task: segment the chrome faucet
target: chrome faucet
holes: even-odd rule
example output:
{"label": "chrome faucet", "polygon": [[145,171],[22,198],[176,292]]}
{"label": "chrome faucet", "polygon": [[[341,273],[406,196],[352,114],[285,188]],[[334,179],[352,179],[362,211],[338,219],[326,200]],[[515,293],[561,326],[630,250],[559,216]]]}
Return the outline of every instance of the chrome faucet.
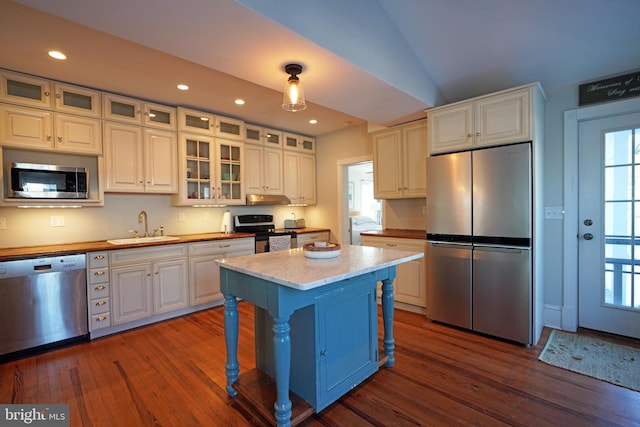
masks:
{"label": "chrome faucet", "polygon": [[150,236],[148,232],[148,221],[147,214],[145,210],[143,210],[139,213],[138,218],[138,222],[139,224],[143,222],[143,217],[144,219],[144,224],[145,232],[144,237],[148,237]]}

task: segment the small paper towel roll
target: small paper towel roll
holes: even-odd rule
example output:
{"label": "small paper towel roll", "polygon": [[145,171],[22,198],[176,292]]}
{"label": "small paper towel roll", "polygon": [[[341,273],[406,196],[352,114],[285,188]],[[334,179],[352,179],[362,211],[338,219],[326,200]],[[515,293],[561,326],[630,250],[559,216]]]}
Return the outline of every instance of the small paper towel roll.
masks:
{"label": "small paper towel roll", "polygon": [[231,233],[233,231],[232,228],[232,222],[230,212],[228,210],[223,213],[220,229],[221,232]]}

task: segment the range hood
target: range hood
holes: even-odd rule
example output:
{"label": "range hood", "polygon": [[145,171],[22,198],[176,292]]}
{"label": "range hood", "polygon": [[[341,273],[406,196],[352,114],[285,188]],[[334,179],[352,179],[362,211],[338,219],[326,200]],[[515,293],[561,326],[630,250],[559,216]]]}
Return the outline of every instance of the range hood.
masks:
{"label": "range hood", "polygon": [[284,195],[275,195],[269,194],[265,195],[257,194],[251,194],[246,196],[247,205],[288,205],[292,202]]}

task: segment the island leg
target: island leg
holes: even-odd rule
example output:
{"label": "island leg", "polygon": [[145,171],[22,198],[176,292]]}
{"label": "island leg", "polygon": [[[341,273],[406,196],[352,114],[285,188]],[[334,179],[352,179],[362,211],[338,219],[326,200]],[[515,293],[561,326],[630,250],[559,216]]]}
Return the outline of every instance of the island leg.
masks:
{"label": "island leg", "polygon": [[225,295],[224,325],[224,329],[227,357],[227,362],[225,366],[225,370],[227,379],[227,384],[226,389],[230,397],[237,396],[237,392],[232,386],[238,379],[239,369],[239,365],[237,357],[238,337],[238,327],[239,323],[238,319],[237,300],[235,296],[231,295]]}
{"label": "island leg", "polygon": [[289,397],[290,366],[291,362],[291,350],[290,333],[289,316],[285,317],[274,317],[273,334],[276,384],[277,394],[277,399],[274,405],[276,422],[278,427],[288,427],[291,425],[292,403]]}
{"label": "island leg", "polygon": [[395,277],[395,273],[389,278],[382,281],[382,311],[384,331],[383,345],[385,353],[388,357],[388,359],[385,366],[392,367],[395,361],[394,354],[394,347],[395,349],[393,334],[394,299],[393,294],[393,281]]}

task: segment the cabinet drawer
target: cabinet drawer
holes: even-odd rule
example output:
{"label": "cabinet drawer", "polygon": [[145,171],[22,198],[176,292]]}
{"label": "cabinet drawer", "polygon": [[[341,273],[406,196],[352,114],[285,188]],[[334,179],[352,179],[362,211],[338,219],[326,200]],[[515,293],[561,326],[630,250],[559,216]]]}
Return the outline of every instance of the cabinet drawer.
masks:
{"label": "cabinet drawer", "polygon": [[142,248],[115,250],[110,252],[110,257],[111,267],[122,265],[126,265],[156,261],[160,259],[171,258],[186,258],[187,254],[187,245],[183,244],[172,244],[170,245]]}
{"label": "cabinet drawer", "polygon": [[409,239],[393,238],[381,237],[361,236],[361,244],[364,246],[370,246],[382,248],[421,252],[425,252],[426,248],[426,241],[414,239]]}
{"label": "cabinet drawer", "polygon": [[93,268],[89,270],[89,274],[87,280],[91,285],[109,281],[109,271],[107,267],[103,268]]}
{"label": "cabinet drawer", "polygon": [[96,252],[94,253],[88,253],[88,263],[90,268],[101,268],[108,267],[108,252]]}
{"label": "cabinet drawer", "polygon": [[193,243],[189,245],[189,256],[214,255],[223,255],[231,252],[246,251],[252,253],[255,251],[255,243],[253,238],[243,238],[239,239],[231,239],[219,240],[211,242],[197,243]]}
{"label": "cabinet drawer", "polygon": [[92,316],[98,314],[102,314],[110,311],[110,307],[109,298],[101,298],[95,299],[90,301],[89,309]]}
{"label": "cabinet drawer", "polygon": [[89,299],[105,298],[109,297],[109,282],[104,283],[90,284],[88,289],[89,291]]}
{"label": "cabinet drawer", "polygon": [[110,313],[106,311],[106,313],[97,314],[90,317],[90,330],[93,331],[111,326],[111,322]]}

